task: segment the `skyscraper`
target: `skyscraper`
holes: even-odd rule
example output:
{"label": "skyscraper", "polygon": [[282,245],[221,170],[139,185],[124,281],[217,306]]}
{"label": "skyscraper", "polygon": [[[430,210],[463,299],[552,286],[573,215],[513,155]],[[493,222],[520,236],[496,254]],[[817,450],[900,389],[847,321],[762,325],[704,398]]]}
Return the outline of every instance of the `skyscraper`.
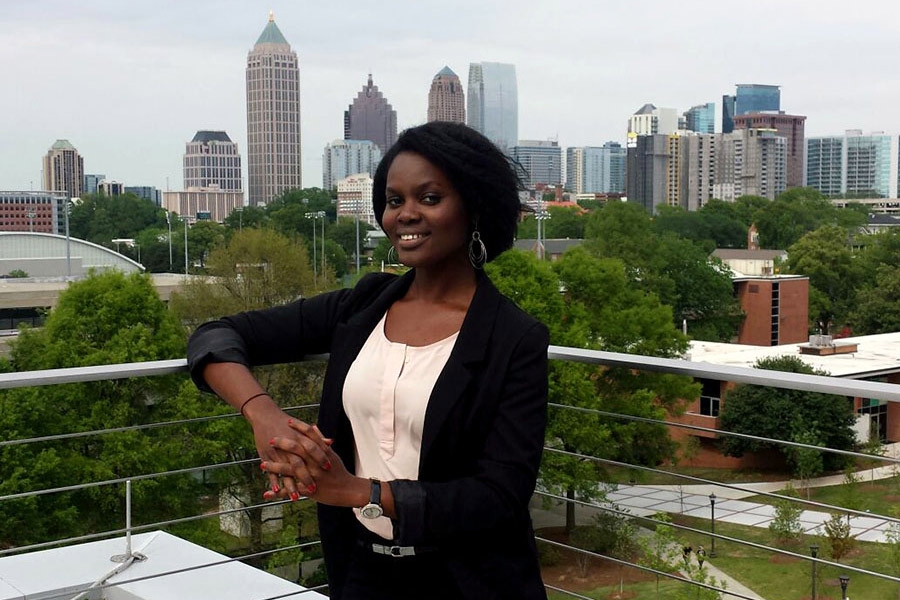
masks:
{"label": "skyscraper", "polygon": [[734,129],[734,123],[736,96],[732,95],[723,95],[722,100],[722,133],[731,133]]}
{"label": "skyscraper", "polygon": [[567,148],[566,157],[566,189],[577,194],[588,193],[625,193],[625,167],[627,154],[626,149],[616,142],[611,141],[606,143],[601,147],[573,147]]}
{"label": "skyscraper", "polygon": [[776,112],[780,110],[780,86],[775,85],[755,84],[736,84],[735,107],[734,116],[742,115],[754,112],[774,111]]}
{"label": "skyscraper", "polygon": [[344,140],[369,140],[375,143],[384,154],[394,143],[397,138],[397,114],[383,94],[373,82],[372,74],[369,74],[366,84],[345,112],[344,117]]}
{"label": "skyscraper", "polygon": [[898,172],[897,150],[898,137],[878,132],[864,135],[861,130],[847,130],[844,135],[809,138],[807,142],[806,186],[813,187],[828,196],[852,195],[857,197],[882,198],[897,198]]}
{"label": "skyscraper", "polygon": [[526,177],[525,183],[527,188],[534,189],[537,184],[553,186],[562,184],[562,153],[557,141],[523,140],[510,149],[510,157],[516,161],[523,167]]}
{"label": "skyscraper", "polygon": [[505,150],[517,144],[518,136],[517,84],[515,66],[511,64],[483,62],[470,64],[469,73],[467,109],[467,122],[469,126],[485,135],[500,148]]}
{"label": "skyscraper", "polygon": [[225,131],[216,131],[202,130],[197,132],[191,141],[187,143],[183,162],[184,166],[184,189],[217,187],[223,190],[238,191],[242,190],[241,158],[236,144],[229,137]]}
{"label": "skyscraper", "polygon": [[323,155],[323,189],[330,190],[336,186],[337,182],[352,175],[366,173],[373,175],[382,157],[382,153],[379,147],[373,142],[369,140],[336,140],[326,146]]}
{"label": "skyscraper", "polygon": [[83,196],[84,172],[83,159],[75,148],[68,140],[59,139],[52,145],[47,154],[43,159],[43,188],[47,191],[65,191],[70,198]]}
{"label": "skyscraper", "polygon": [[247,151],[249,199],[250,205],[264,205],[286,190],[302,187],[302,170],[299,75],[297,54],[293,51],[274,21],[274,15],[270,12],[268,23],[248,55],[246,72],[248,143]]}
{"label": "skyscraper", "polygon": [[629,118],[628,125],[628,133],[633,133],[639,135],[670,134],[677,132],[679,128],[679,119],[676,109],[672,108],[658,108],[654,105],[649,103],[644,105]]}
{"label": "skyscraper", "polygon": [[715,103],[708,103],[694,106],[687,110],[684,114],[686,129],[694,132],[711,134],[715,132]]}
{"label": "skyscraper", "polygon": [[465,98],[462,86],[458,76],[446,65],[442,70],[437,73],[433,79],[429,93],[427,121],[445,121],[461,123],[465,123]]}
{"label": "skyscraper", "polygon": [[800,187],[804,185],[803,169],[804,165],[805,141],[805,124],[806,116],[785,114],[780,111],[776,113],[770,112],[752,112],[734,116],[734,129],[746,129],[750,128],[765,129],[774,129],[787,140],[787,162],[786,183],[787,187]]}

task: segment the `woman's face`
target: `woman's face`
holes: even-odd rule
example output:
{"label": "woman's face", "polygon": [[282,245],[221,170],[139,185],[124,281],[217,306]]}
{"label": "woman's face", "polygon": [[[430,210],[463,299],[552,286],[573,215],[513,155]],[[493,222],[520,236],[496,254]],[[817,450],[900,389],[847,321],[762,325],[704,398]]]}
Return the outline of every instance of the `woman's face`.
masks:
{"label": "woman's face", "polygon": [[408,152],[401,152],[395,157],[388,171],[386,181],[386,204],[382,219],[383,227],[395,248],[402,263],[412,267],[434,267],[461,261],[468,265],[467,252],[468,220],[464,204],[459,194],[442,171],[419,154]]}

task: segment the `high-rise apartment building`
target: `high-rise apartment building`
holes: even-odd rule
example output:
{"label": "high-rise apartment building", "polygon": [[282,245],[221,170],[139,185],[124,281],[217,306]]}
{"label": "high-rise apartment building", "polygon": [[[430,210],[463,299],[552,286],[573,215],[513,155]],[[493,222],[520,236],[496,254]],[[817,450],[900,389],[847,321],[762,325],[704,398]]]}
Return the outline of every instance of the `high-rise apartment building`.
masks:
{"label": "high-rise apartment building", "polygon": [[526,188],[533,189],[540,184],[550,186],[562,185],[562,151],[557,141],[523,140],[509,150],[510,157],[517,162],[524,170]]}
{"label": "high-rise apartment building", "polygon": [[628,125],[628,134],[640,135],[672,134],[679,130],[679,119],[676,109],[672,108],[658,108],[654,105],[649,103],[644,105],[629,118]]}
{"label": "high-rise apartment building", "polygon": [[714,188],[716,180],[717,158],[717,151],[722,139],[721,135],[702,133],[683,136],[681,142],[681,162],[682,174],[680,178],[681,184],[680,199],[682,207],[690,211],[698,210],[714,197]]}
{"label": "high-rise apartment building", "polygon": [[781,110],[780,105],[780,86],[775,85],[755,84],[736,84],[735,107],[735,116],[758,112],[772,111],[777,112]]}
{"label": "high-rise apartment building", "polygon": [[222,190],[239,191],[243,190],[241,164],[241,159],[237,144],[231,140],[225,131],[202,130],[197,132],[191,141],[187,143],[183,161],[185,189],[217,187]]}
{"label": "high-rise apartment building", "polygon": [[336,184],[337,192],[336,211],[338,217],[346,217],[359,218],[361,222],[365,222],[374,227],[378,226],[375,216],[372,202],[373,178],[367,173],[359,173],[339,180]]}
{"label": "high-rise apartment building", "polygon": [[656,212],[657,207],[667,203],[668,177],[674,157],[670,156],[669,135],[638,135],[631,132],[627,146],[626,193],[628,201],[639,204],[652,214]]}
{"label": "high-rise apartment building", "polygon": [[804,185],[804,177],[803,173],[805,149],[805,137],[804,133],[806,116],[785,114],[782,112],[773,113],[752,112],[734,116],[734,129],[775,129],[779,135],[785,137],[787,144],[787,162],[786,183],[787,187],[800,187]]}
{"label": "high-rise apartment building", "polygon": [[249,199],[250,205],[264,205],[285,191],[302,187],[302,159],[301,146],[299,73],[297,56],[275,23],[274,15],[270,13],[268,23],[248,55],[246,74],[247,98],[247,152]]}
{"label": "high-rise apartment building", "polygon": [[711,134],[715,132],[715,104],[710,102],[705,104],[696,105],[687,110],[683,115],[685,122],[685,128],[690,131]]}
{"label": "high-rise apartment building", "polygon": [[323,189],[329,190],[334,189],[338,181],[355,174],[366,173],[373,175],[382,157],[381,149],[373,142],[369,140],[336,140],[326,146],[323,155]]}
{"label": "high-rise apartment building", "polygon": [[104,174],[84,174],[83,193],[86,194],[93,194],[97,193],[99,183],[107,178]]}
{"label": "high-rise apartment building", "polygon": [[590,193],[625,193],[625,173],[627,150],[618,143],[610,141],[599,147],[571,147],[566,150],[566,189],[577,194]]}
{"label": "high-rise apartment building", "polygon": [[862,130],[847,130],[843,136],[826,136],[807,139],[806,185],[816,189],[826,196],[849,196],[875,198],[896,198],[898,190],[898,138],[880,132],[863,135]]}
{"label": "high-rise apartment building", "polygon": [[370,140],[378,146],[383,154],[394,144],[398,136],[397,125],[397,114],[383,94],[373,82],[373,76],[369,73],[366,85],[362,89],[344,114],[344,140]]}
{"label": "high-rise apartment building", "polygon": [[465,95],[459,77],[446,65],[442,70],[437,73],[433,79],[429,93],[427,118],[428,122],[437,121],[444,121],[460,123],[465,123]]}
{"label": "high-rise apartment building", "polygon": [[518,124],[517,79],[514,65],[494,62],[470,63],[468,83],[467,118],[468,125],[483,134],[501,149],[507,150],[518,142]]}
{"label": "high-rise apartment building", "polygon": [[105,179],[98,184],[98,193],[108,197],[121,196],[125,191],[125,187],[123,183],[115,180]]}
{"label": "high-rise apartment building", "polygon": [[68,140],[59,139],[51,147],[43,159],[43,189],[49,191],[65,191],[70,198],[83,196],[84,172],[83,159],[75,148]]}
{"label": "high-rise apartment building", "polygon": [[717,165],[718,172],[714,189],[714,197],[727,201],[732,201],[740,196],[749,195],[761,196],[773,200],[786,189],[786,176],[787,140],[774,129],[742,129],[723,135],[718,154]]}
{"label": "high-rise apartment building", "polygon": [[844,136],[835,136],[831,137],[815,137],[806,139],[806,164],[805,185],[816,189],[825,196],[841,196],[844,192],[844,162],[845,140]]}

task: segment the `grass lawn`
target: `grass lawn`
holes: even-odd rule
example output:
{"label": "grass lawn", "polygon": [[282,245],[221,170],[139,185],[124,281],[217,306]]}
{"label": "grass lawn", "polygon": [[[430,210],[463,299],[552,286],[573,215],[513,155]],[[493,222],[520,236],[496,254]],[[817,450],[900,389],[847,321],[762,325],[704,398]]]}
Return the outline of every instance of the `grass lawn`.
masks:
{"label": "grass lawn", "polygon": [[664,466],[659,468],[673,474],[652,473],[635,469],[630,469],[619,467],[606,467],[608,477],[604,477],[604,481],[622,484],[635,483],[645,485],[688,485],[697,483],[678,476],[677,474],[682,474],[723,483],[747,483],[763,481],[777,481],[790,479],[790,476],[780,471],[768,470],[753,470],[749,469],[737,470],[693,467],[682,465],[676,466]]}
{"label": "grass lawn", "polygon": [[[708,558],[712,564],[753,590],[767,600],[806,600],[811,595],[811,563],[734,543],[716,541],[717,558]],[[874,577],[847,572],[851,579],[847,595],[854,599],[875,600],[896,600],[900,595],[900,584]],[[886,544],[858,543],[855,550],[842,562],[877,572],[892,572],[888,562],[890,550]],[[716,533],[769,545],[773,544],[769,529],[743,526],[725,523],[716,523]],[[819,600],[840,599],[839,575],[844,574],[835,568],[821,567],[819,574],[818,594]],[[793,551],[803,554],[809,554],[809,544],[819,544],[821,558],[828,558],[827,541],[808,535]],[[708,529],[708,520],[678,516],[675,522],[700,529]],[[692,543],[694,547],[702,543],[710,550],[709,539],[692,539],[700,536],[678,532],[678,538]]]}
{"label": "grass lawn", "polygon": [[[605,599],[658,600],[664,600],[672,597],[679,589],[689,585],[673,580],[661,580],[659,584],[659,596],[657,596],[656,582],[650,581],[626,584],[623,589],[623,593],[619,595],[620,586],[605,586],[586,591],[572,590],[579,594],[590,598]],[[549,590],[548,595],[551,600],[570,600],[573,596]],[[565,585],[561,584],[556,587],[563,589],[570,589]]]}
{"label": "grass lawn", "polygon": [[[897,508],[900,503],[900,478],[894,478],[872,481],[863,479],[853,484],[844,484],[819,488],[810,488],[809,493],[809,499],[815,501],[843,507],[871,512],[873,515],[896,516]],[[748,501],[774,505],[775,500],[765,496],[755,496],[744,499]],[[806,499],[807,495],[807,489],[796,489],[801,498]],[[815,507],[803,506],[809,510],[822,510]]]}

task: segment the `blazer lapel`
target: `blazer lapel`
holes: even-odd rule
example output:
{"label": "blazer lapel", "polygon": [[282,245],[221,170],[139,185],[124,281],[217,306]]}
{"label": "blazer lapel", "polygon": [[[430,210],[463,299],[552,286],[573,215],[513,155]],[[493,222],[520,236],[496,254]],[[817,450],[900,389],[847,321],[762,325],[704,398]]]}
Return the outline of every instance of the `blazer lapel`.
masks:
{"label": "blazer lapel", "polygon": [[422,444],[419,463],[421,467],[452,408],[467,388],[478,366],[484,359],[492,333],[496,315],[502,296],[486,276],[480,273],[477,288],[462,325],[455,345],[444,368],[438,378],[432,391],[426,411],[423,432]]}

